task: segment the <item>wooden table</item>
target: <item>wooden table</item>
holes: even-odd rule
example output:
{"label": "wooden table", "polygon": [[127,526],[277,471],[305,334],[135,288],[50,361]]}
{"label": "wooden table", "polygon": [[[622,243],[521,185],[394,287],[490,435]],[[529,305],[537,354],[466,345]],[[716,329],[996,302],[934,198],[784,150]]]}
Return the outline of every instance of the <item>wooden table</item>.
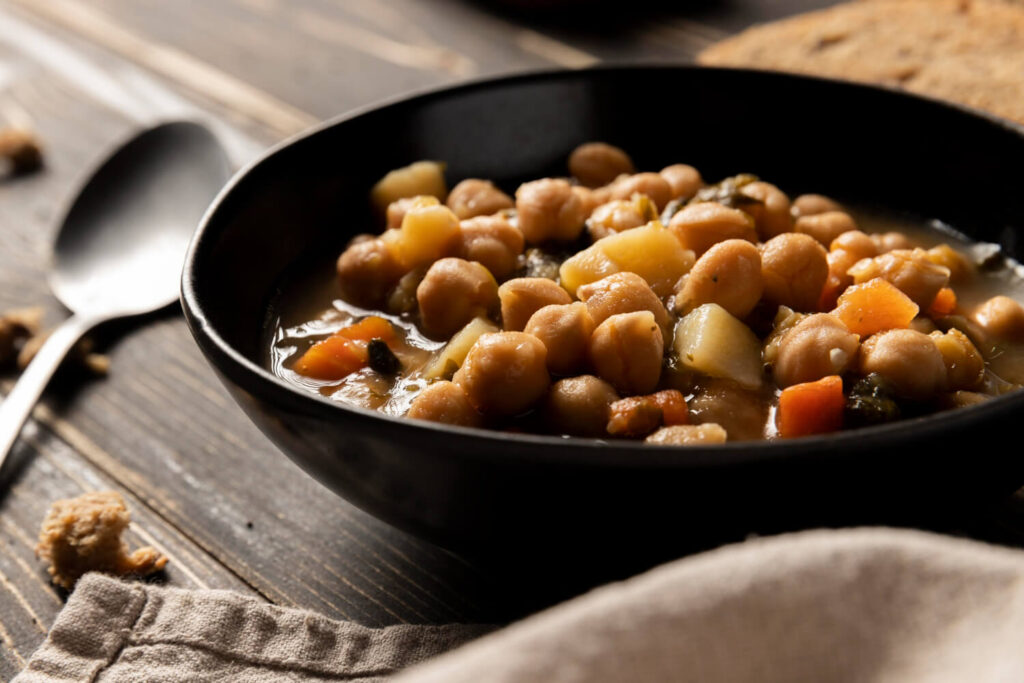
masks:
{"label": "wooden table", "polygon": [[[0,182],[0,309],[42,304],[52,325],[65,314],[44,283],[58,209],[86,170],[132,130],[162,119],[189,117],[212,124],[238,166],[267,146],[328,117],[408,90],[523,69],[584,66],[606,60],[690,61],[702,47],[746,25],[827,4],[821,0],[741,0],[664,4],[632,4],[630,16],[527,17],[468,0],[192,0],[5,0],[0,3],[0,120],[33,125],[46,145],[46,169],[37,174]],[[154,545],[171,559],[162,580],[174,586],[230,589],[373,626],[399,622],[502,621],[516,614],[504,599],[509,589],[486,570],[399,532],[357,510],[312,480],[269,444],[232,402],[204,361],[175,311],[100,335],[113,362],[109,377],[91,380],[65,373],[51,388],[7,463],[0,492],[0,678],[11,678],[40,643],[67,595],[53,588],[33,552],[38,527],[51,500],[99,489],[120,490],[133,512],[130,543]],[[9,372],[0,385],[5,394],[14,379]]]}

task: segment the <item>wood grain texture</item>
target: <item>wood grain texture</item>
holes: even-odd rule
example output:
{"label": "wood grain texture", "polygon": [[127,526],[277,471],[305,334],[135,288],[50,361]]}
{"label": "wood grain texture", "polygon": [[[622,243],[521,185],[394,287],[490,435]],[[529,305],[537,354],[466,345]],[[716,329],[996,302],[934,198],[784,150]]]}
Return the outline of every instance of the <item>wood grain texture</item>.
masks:
{"label": "wood grain texture", "polygon": [[258,593],[157,515],[129,490],[98,470],[50,430],[34,422],[26,430],[12,455],[3,477],[5,492],[0,505],[0,613],[13,653],[26,658],[42,640],[49,625],[63,604],[66,593],[51,584],[44,565],[35,557],[34,550],[41,521],[52,500],[76,496],[88,491],[115,489],[122,493],[134,519],[125,539],[131,546],[152,545],[170,559],[166,570],[153,577],[154,581],[182,587],[231,589],[256,596]]}

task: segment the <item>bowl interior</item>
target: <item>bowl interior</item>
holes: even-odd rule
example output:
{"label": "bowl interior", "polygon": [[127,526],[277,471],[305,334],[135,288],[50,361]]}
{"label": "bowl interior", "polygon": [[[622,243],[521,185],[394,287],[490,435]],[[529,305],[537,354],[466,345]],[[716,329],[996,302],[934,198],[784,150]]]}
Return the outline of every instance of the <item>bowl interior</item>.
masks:
{"label": "bowl interior", "polygon": [[[1024,223],[1024,135],[1017,126],[950,105],[871,87],[765,72],[687,67],[630,67],[530,75],[477,83],[415,97],[337,120],[276,149],[237,176],[211,208],[190,249],[183,279],[184,306],[198,342],[254,420],[291,456],[322,481],[379,516],[434,538],[488,539],[498,532],[523,535],[550,526],[553,510],[563,516],[562,530],[593,526],[593,513],[607,498],[618,498],[614,522],[628,533],[632,523],[654,515],[651,491],[663,486],[666,501],[678,500],[679,484],[689,482],[692,508],[729,500],[748,501],[725,512],[746,523],[768,476],[800,496],[802,478],[831,478],[812,503],[793,501],[794,518],[832,499],[863,509],[863,487],[886,485],[899,497],[909,484],[930,496],[921,475],[961,487],[967,477],[994,479],[1006,487],[1009,457],[987,450],[987,467],[967,467],[961,454],[972,450],[969,428],[986,419],[986,435],[994,418],[1008,435],[1024,401],[1018,394],[942,417],[793,442],[686,449],[686,454],[622,443],[593,448],[590,441],[495,434],[392,419],[329,403],[279,381],[261,366],[263,332],[284,273],[311,258],[333,259],[354,234],[378,230],[368,203],[369,188],[387,171],[420,159],[444,160],[450,183],[466,177],[490,178],[511,193],[520,181],[564,173],[567,154],[582,141],[603,140],[627,149],[642,170],[656,170],[677,161],[694,165],[709,181],[744,171],[757,174],[792,195],[816,191],[857,206],[874,206],[944,221],[977,240],[996,242],[1014,259],[1023,255],[1016,227]],[[647,467],[643,485],[628,489],[618,477]],[[917,449],[925,444],[945,444],[943,460]],[[529,519],[523,517],[520,492],[528,488],[533,504]],[[812,474],[806,466],[827,451],[831,459]],[[725,469],[743,464],[745,480]],[[780,491],[768,504],[787,499]],[[545,462],[542,478],[534,465]]]}
{"label": "bowl interior", "polygon": [[676,67],[593,70],[514,78],[421,96],[333,123],[276,151],[243,174],[213,210],[190,262],[192,284],[208,321],[225,342],[256,362],[268,303],[285,271],[314,254],[337,254],[353,234],[380,229],[370,213],[367,197],[371,185],[389,170],[419,159],[443,160],[451,183],[465,177],[491,178],[511,193],[522,180],[565,173],[566,156],[579,142],[605,140],[628,150],[641,169],[655,170],[674,162],[690,163],[711,180],[741,172],[755,173],[790,193],[821,192],[858,205],[875,205],[947,222],[975,239],[1000,243],[1013,258],[1021,255],[1016,229],[1024,215],[1023,137],[1009,124],[1000,124],[954,107],[873,88],[770,73]]}

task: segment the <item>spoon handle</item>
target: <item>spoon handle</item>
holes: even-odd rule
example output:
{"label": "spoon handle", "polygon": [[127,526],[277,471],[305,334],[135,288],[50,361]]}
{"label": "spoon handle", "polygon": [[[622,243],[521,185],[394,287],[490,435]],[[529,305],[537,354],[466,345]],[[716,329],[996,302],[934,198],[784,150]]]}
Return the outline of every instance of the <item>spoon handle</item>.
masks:
{"label": "spoon handle", "polygon": [[2,468],[4,460],[16,441],[22,427],[52,376],[67,354],[79,339],[100,320],[88,316],[73,315],[52,332],[18,380],[10,393],[0,404],[0,468]]}

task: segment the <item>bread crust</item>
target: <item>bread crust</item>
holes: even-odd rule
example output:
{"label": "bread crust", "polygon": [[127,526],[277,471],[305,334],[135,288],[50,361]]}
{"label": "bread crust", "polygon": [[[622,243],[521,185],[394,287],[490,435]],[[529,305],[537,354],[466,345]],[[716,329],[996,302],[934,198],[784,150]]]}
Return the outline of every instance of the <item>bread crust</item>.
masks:
{"label": "bread crust", "polygon": [[1024,124],[1024,10],[1024,6],[995,0],[860,0],[758,26],[710,46],[698,55],[698,62],[705,65],[749,67],[805,73],[899,87],[913,92],[956,101]]}

